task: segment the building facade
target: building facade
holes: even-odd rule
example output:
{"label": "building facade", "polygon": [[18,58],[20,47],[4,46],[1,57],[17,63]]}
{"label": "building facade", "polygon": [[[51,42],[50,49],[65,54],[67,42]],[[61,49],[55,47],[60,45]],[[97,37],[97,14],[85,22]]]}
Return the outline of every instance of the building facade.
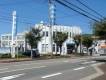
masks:
{"label": "building facade", "polygon": [[[62,48],[61,55],[65,55],[70,52],[70,49],[73,44],[75,44],[74,37],[74,36],[79,35],[83,32],[81,31],[80,27],[76,26],[65,26],[59,25],[55,25],[53,26],[52,27],[52,36],[56,34],[56,32],[63,32],[68,34],[68,38],[66,40],[62,45]],[[42,34],[43,36],[41,40],[40,42],[39,40],[38,47],[39,53],[44,54],[45,54],[49,53],[50,43],[49,39],[51,39],[49,37],[50,33],[49,35],[50,31],[49,29],[50,29],[48,25],[41,24],[37,24],[36,26],[35,24],[35,28],[38,28],[42,30]],[[52,41],[52,48],[53,54],[57,54],[55,53],[60,54],[60,48],[56,46],[57,45],[53,42],[53,38]]]}
{"label": "building facade", "polygon": [[[52,26],[52,36],[56,34],[56,32],[63,32],[68,34],[68,38],[66,40],[62,45],[62,49],[61,53],[62,55],[66,55],[69,51],[70,47],[70,45],[75,44],[74,39],[73,39],[75,35],[80,35],[82,32],[80,28],[81,27],[73,26],[65,26],[59,25],[56,25]],[[42,23],[41,24],[37,24],[36,23],[35,28],[37,28],[41,29],[41,33],[43,36],[41,40],[40,42],[39,40],[38,46],[39,47],[37,47],[40,54],[45,54],[49,53],[50,43],[50,36],[49,38],[50,34],[48,33],[50,33],[49,26]],[[29,46],[27,42],[26,44],[25,35],[25,33],[18,33],[15,39],[15,43],[16,47],[20,48],[18,49],[23,49],[24,52],[26,49],[30,49],[31,48],[27,46]],[[11,47],[11,40],[12,42],[11,38],[12,40],[11,34],[2,34],[1,37],[1,47]],[[52,48],[53,54],[56,54],[57,51],[57,54],[60,54],[60,50],[53,41],[52,39]]]}
{"label": "building facade", "polygon": [[[25,33],[18,33],[16,37],[15,36],[15,41],[14,42],[16,43],[13,45],[21,51],[25,51],[26,47],[25,37]],[[2,34],[1,37],[1,47],[6,48],[11,48],[12,42],[12,35],[10,34]]]}

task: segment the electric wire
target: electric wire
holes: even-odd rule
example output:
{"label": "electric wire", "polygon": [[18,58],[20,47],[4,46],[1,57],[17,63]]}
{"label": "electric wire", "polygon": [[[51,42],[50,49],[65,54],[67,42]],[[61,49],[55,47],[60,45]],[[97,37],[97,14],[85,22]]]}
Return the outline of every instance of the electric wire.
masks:
{"label": "electric wire", "polygon": [[79,11],[71,7],[63,2],[59,0],[56,0],[58,3],[74,11],[90,19],[97,22],[99,21],[95,19]]}
{"label": "electric wire", "polygon": [[75,7],[83,12],[84,12],[98,19],[100,19],[100,18],[94,15],[83,9],[70,2],[66,1],[68,0],[62,0],[69,4],[73,6],[74,7]]}
{"label": "electric wire", "polygon": [[103,15],[102,15],[93,9],[89,7],[89,6],[84,4],[82,1],[78,0],[76,0],[76,1],[87,8],[101,17],[104,18]]}

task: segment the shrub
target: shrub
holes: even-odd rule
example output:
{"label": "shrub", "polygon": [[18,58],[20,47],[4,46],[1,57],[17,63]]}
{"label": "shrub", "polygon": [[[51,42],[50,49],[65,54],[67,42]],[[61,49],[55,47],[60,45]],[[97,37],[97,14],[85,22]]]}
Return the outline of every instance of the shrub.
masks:
{"label": "shrub", "polygon": [[20,58],[27,58],[28,56],[21,54],[23,53],[18,53],[18,56],[16,53],[16,59],[17,57]]}
{"label": "shrub", "polygon": [[0,54],[0,58],[11,58],[11,54]]}

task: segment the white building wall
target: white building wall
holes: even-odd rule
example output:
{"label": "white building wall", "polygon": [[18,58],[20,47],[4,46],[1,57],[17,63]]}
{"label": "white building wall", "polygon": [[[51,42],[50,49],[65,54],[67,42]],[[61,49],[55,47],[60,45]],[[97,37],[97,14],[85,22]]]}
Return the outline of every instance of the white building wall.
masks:
{"label": "white building wall", "polygon": [[[25,37],[25,33],[18,33],[15,39],[15,46],[18,47],[22,46],[24,49],[24,51],[26,46]],[[11,36],[13,35],[9,34],[2,34],[1,37],[1,47],[11,47],[12,37]]]}
{"label": "white building wall", "polygon": [[[66,26],[58,25],[54,25],[52,28],[52,35],[54,31],[55,32],[63,32],[68,33],[68,39],[72,38],[76,35],[80,35],[82,32],[80,28],[81,27],[74,26],[70,27],[72,26]],[[49,36],[45,36],[47,35],[45,35],[38,44],[38,47],[39,53],[43,54],[47,54],[49,51]],[[50,31],[48,26],[46,25],[40,24],[42,25],[35,25],[35,28],[39,28],[43,31],[40,32],[43,34],[43,32],[48,32],[48,35],[49,35],[49,31]],[[67,50],[66,43],[67,42],[63,43],[62,49],[62,53],[60,54],[65,55],[67,54]],[[54,55],[56,52],[57,51],[53,52]],[[56,46],[55,45],[55,49],[56,51]],[[60,53],[58,52],[57,52],[58,55]],[[54,41],[53,44],[55,44]],[[70,41],[70,40],[69,39],[69,41]]]}
{"label": "white building wall", "polygon": [[[38,50],[40,54],[45,54],[49,53],[49,44],[50,46],[49,41],[49,30],[50,32],[48,25],[41,24],[37,24],[36,26],[35,24],[35,28],[37,28],[41,29],[41,34],[45,34],[44,33],[46,34],[42,37],[41,41],[39,41],[38,46]],[[63,32],[68,33],[68,37],[67,41],[70,42],[71,42],[71,38],[72,38],[76,35],[78,35],[82,33],[81,29],[79,28],[81,27],[73,26],[66,26],[58,25],[54,25],[52,28],[52,35],[54,31],[55,32]],[[3,40],[3,36],[11,36],[11,34],[2,34],[1,37],[1,47],[3,47],[4,41],[8,43],[9,44],[5,46],[8,47],[12,46],[10,45],[11,41],[11,39],[7,39]],[[24,44],[26,44],[25,39],[25,33],[18,33],[17,36],[20,35],[24,38],[20,39],[16,39],[16,42],[22,41],[24,43],[22,43],[25,49],[26,45]],[[66,47],[67,42],[65,41],[63,44],[62,49],[62,53],[60,54],[65,55],[67,54],[67,45]],[[53,41],[53,43],[55,46],[55,52],[53,52],[55,55],[56,51],[56,45]],[[59,54],[59,52],[56,53]]]}

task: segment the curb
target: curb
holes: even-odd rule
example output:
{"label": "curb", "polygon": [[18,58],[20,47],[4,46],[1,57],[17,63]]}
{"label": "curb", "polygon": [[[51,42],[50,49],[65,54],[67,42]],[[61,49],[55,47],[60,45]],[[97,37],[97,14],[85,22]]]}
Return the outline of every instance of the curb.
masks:
{"label": "curb", "polygon": [[32,59],[12,59],[14,60],[10,59],[12,60],[1,60],[0,63],[6,63],[17,62],[28,61],[32,61]]}
{"label": "curb", "polygon": [[94,66],[94,68],[97,72],[89,76],[85,77],[79,80],[91,80],[98,77],[103,75],[104,73],[98,66],[102,65],[104,63],[100,63],[91,65],[93,68]]}
{"label": "curb", "polygon": [[[22,62],[22,61],[34,61],[34,60],[50,60],[50,59],[30,59],[30,58],[27,58],[27,59],[7,59],[7,60],[0,60],[0,63]],[[90,59],[88,57],[84,58],[83,56],[81,59],[80,57],[71,57],[70,59],[80,59],[80,60],[83,60],[83,59]],[[53,58],[53,59],[62,59],[62,58]],[[64,58],[63,59],[64,59]]]}

